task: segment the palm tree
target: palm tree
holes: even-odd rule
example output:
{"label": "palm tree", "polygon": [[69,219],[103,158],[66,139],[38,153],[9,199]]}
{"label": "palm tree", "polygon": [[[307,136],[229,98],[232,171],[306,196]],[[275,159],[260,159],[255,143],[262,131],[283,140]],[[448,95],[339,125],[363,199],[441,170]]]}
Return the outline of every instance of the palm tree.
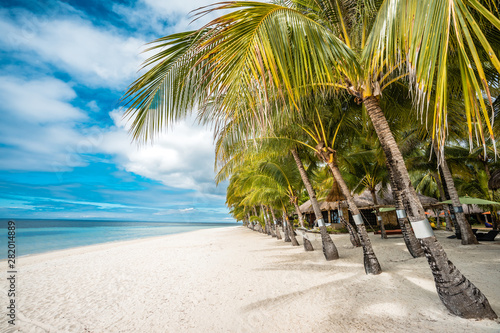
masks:
{"label": "palm tree", "polygon": [[[409,170],[412,181],[415,185],[415,187],[418,192],[431,197],[439,198],[440,201],[444,201],[449,200],[449,196],[445,194],[449,192],[447,187],[445,192],[445,190],[441,175],[435,158],[429,159],[430,152],[429,151],[430,146],[427,141],[427,145],[423,144],[413,149],[411,157],[406,158],[406,163]],[[443,209],[446,223],[446,231],[452,231],[452,217],[447,211],[453,212],[453,207],[451,204],[451,210],[448,204],[443,204],[442,209]],[[455,220],[455,225],[458,225],[456,221],[456,217],[453,213],[453,217]],[[435,154],[430,156],[435,157]]]}
{"label": "palm tree", "polygon": [[[493,201],[498,201],[496,197],[496,192],[489,188],[488,183],[492,176],[490,170],[498,167],[498,162],[491,157],[494,153],[493,149],[473,149],[467,148],[467,143],[462,141],[458,141],[454,144],[447,146],[445,151],[447,158],[447,162],[449,169],[453,171],[453,180],[457,191],[461,196],[468,195]],[[496,225],[496,215],[492,214],[493,224]],[[497,209],[490,207],[492,213]]]}
{"label": "palm tree", "polygon": [[326,260],[334,260],[339,258],[338,251],[327,231],[324,223],[323,218],[319,204],[317,199],[315,190],[313,188],[303,164],[296,149],[291,149],[291,153],[294,159],[300,174],[305,187],[309,196],[320,232],[322,240],[323,250]]}
{"label": "palm tree", "polygon": [[[390,181],[393,195],[395,202],[398,219],[405,243],[410,254],[414,257],[420,257],[424,255],[423,251],[420,244],[411,228],[409,221],[405,214],[400,214],[405,210],[401,194],[397,189],[393,181],[392,169],[387,165],[387,161],[381,150],[378,139],[373,128],[367,119],[366,110],[360,110],[358,117],[351,120],[352,124],[347,131],[349,135],[339,142],[348,153],[341,155],[343,167],[350,172],[345,174],[348,180],[350,180],[355,190],[361,180],[356,178],[356,171],[360,169],[353,165],[350,156],[355,156],[355,162],[359,157],[362,163],[361,166],[373,163],[375,175],[370,176],[372,183],[376,183],[375,178],[380,178],[385,172],[383,168],[377,164],[385,164],[388,176],[383,182]],[[402,153],[405,153],[408,148],[413,149],[416,142],[413,135],[408,135],[406,131],[411,128],[413,132],[417,122],[411,113],[411,101],[401,97],[409,95],[406,85],[400,84],[386,88],[385,98],[380,101],[382,105],[387,112],[387,119],[396,138]],[[365,177],[366,172],[360,176]],[[351,103],[350,108],[354,108]],[[346,133],[345,129],[342,133]]]}
{"label": "palm tree", "polygon": [[[360,212],[356,205],[349,189],[342,176],[338,166],[337,157],[337,153],[334,149],[335,141],[340,128],[341,122],[336,126],[336,130],[332,131],[332,129],[324,125],[318,110],[316,110],[317,121],[313,121],[311,127],[302,126],[303,130],[307,133],[314,142],[315,146],[304,144],[313,150],[318,158],[328,166],[334,178],[346,200],[349,208],[351,212],[357,228],[361,244],[363,248],[365,273],[369,274],[380,274],[382,271],[377,258],[374,252]],[[330,138],[328,134],[334,132],[330,145]]]}
{"label": "palm tree", "polygon": [[[270,160],[264,161],[259,165],[259,171],[264,175],[271,178],[285,188],[285,194],[294,208],[302,227],[304,226],[302,216],[298,204],[298,200],[296,188],[299,187],[300,178],[299,171],[296,167],[295,164],[290,155],[286,155],[277,161]],[[304,238],[304,246],[307,251],[313,250],[312,245],[307,238]]]}
{"label": "palm tree", "polygon": [[276,235],[278,240],[280,240],[282,239],[281,235],[279,231],[279,228],[277,224],[277,219],[273,208],[271,205],[270,209],[272,216],[275,228]]}
{"label": "palm tree", "polygon": [[[315,176],[315,179],[318,184],[319,190],[319,196],[324,198],[328,201],[333,201],[337,202],[337,216],[339,221],[347,230],[349,234],[350,240],[353,247],[360,247],[361,243],[358,235],[356,230],[352,226],[350,222],[345,220],[343,216],[342,202],[347,199],[341,194],[341,191],[338,185],[333,178],[329,167],[327,166],[318,171]],[[343,175],[345,180],[345,172]]]}
{"label": "palm tree", "polygon": [[[267,216],[267,210],[265,205],[281,206],[285,212],[284,198],[291,200],[296,197],[296,192],[295,188],[300,180],[294,164],[290,157],[286,158],[269,158],[259,153],[253,154],[247,148],[246,155],[246,159],[241,159],[237,168],[243,172],[233,171],[237,177],[230,177],[230,184],[233,188],[235,183],[239,189],[238,194],[240,195],[242,204],[254,204],[259,203],[266,228],[267,234],[272,235],[272,228],[269,220]],[[291,241],[294,246],[300,245],[293,234],[293,228],[287,220],[284,220],[285,226],[285,241]],[[223,167],[218,174],[217,180],[220,181],[224,179],[224,175],[227,175],[227,170]],[[272,209],[273,219],[275,222],[276,220]]]}
{"label": "palm tree", "polygon": [[[226,203],[229,206],[237,209],[241,207],[251,207],[253,214],[254,215],[249,217],[250,222],[256,222],[257,227],[256,231],[268,233],[268,224],[262,202],[272,193],[272,189],[262,187],[259,191],[263,192],[261,196],[257,196],[252,189],[254,179],[252,178],[254,175],[251,164],[248,160],[246,165],[241,165],[235,172],[228,186],[226,198],[227,198]],[[260,213],[259,213],[256,206],[260,206]],[[243,209],[247,211],[251,208]],[[261,229],[264,225],[265,230]]]}
{"label": "palm tree", "polygon": [[[202,114],[224,115],[225,119],[239,118],[241,109],[234,107],[243,103],[256,106],[251,110],[258,116],[249,118],[253,123],[266,119],[269,104],[285,102],[294,108],[284,109],[281,116],[285,117],[295,110],[300,110],[300,96],[322,89],[345,89],[366,107],[387,159],[396,189],[401,193],[407,215],[423,247],[434,275],[438,292],[444,303],[453,314],[469,318],[497,318],[487,300],[472,283],[456,284],[465,279],[447,258],[443,249],[433,234],[411,182],[402,157],[379,103],[380,93],[391,83],[407,77],[412,84],[417,105],[424,107],[431,95],[435,95],[433,138],[441,145],[446,133],[447,67],[453,60],[460,65],[468,122],[484,120],[489,125],[489,118],[484,100],[475,98],[485,92],[492,103],[481,59],[487,53],[489,63],[500,72],[500,63],[470,10],[484,18],[480,23],[500,27],[500,20],[477,1],[454,1],[454,7],[447,1],[424,0],[418,3],[399,0],[387,0],[378,8],[376,20],[372,14],[375,8],[370,2],[354,3],[346,2],[348,10],[343,11],[334,2],[317,0],[305,1],[288,1],[280,5],[255,2],[231,2],[219,4],[205,11],[232,10],[197,31],[178,34],[159,39],[153,49],[170,48],[160,51],[146,62],[148,72],[132,84],[124,98],[129,102],[128,116],[133,118],[132,131],[136,138],[148,139],[162,126],[186,115],[193,106],[200,102]],[[477,51],[471,32],[485,51],[481,53]],[[449,43],[455,43],[457,51],[449,57]],[[362,50],[358,58],[353,50]],[[271,101],[263,96],[277,97]],[[420,49],[423,44],[433,47]]]}
{"label": "palm tree", "polygon": [[[217,183],[229,176],[234,167],[243,161],[249,154],[250,147],[257,147],[258,153],[256,159],[267,160],[274,158],[287,159],[286,155],[283,157],[283,151],[289,151],[292,156],[298,171],[314,208],[316,218],[320,225],[319,229],[321,234],[323,251],[326,260],[334,260],[339,258],[338,251],[326,229],[315,193],[310,181],[309,176],[296,149],[296,143],[291,140],[283,140],[284,137],[295,135],[286,128],[279,129],[283,137],[278,140],[267,138],[259,138],[267,133],[261,133],[259,128],[254,129],[251,133],[252,140],[245,141],[243,137],[245,129],[249,128],[245,118],[241,118],[224,125],[224,127],[220,129],[216,146],[216,156],[221,165],[221,168],[216,178]],[[299,216],[297,197],[295,193],[290,192],[289,197]],[[304,246],[306,250],[311,250],[312,244],[304,237]],[[287,229],[285,229],[285,240],[289,241]],[[248,105],[241,105],[239,106],[248,108]],[[299,186],[295,181],[295,187]]]}
{"label": "palm tree", "polygon": [[[383,221],[378,207],[379,203],[376,195],[379,190],[383,192],[387,187],[389,179],[385,163],[385,159],[382,151],[374,149],[363,149],[362,146],[369,147],[370,143],[365,142],[352,143],[350,152],[343,156],[343,160],[349,175],[349,181],[346,180],[348,184],[353,189],[353,193],[358,194],[368,190],[371,194],[374,205],[377,218],[380,224],[381,236],[383,239],[387,239]],[[358,141],[365,141],[360,135]]]}

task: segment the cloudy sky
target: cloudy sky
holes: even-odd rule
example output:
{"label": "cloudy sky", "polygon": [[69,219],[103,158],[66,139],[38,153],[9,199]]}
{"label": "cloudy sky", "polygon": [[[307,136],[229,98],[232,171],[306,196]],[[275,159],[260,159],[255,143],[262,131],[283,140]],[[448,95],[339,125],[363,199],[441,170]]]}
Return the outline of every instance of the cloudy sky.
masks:
{"label": "cloudy sky", "polygon": [[209,0],[172,0],[102,1],[98,0],[26,1],[3,1],[0,10],[0,115],[0,218],[41,218],[232,222],[224,204],[226,185],[214,185],[214,158],[212,133],[188,120],[182,122],[151,145],[139,146],[131,142],[118,101],[129,84],[139,75],[138,70],[146,55],[142,53],[145,43],[168,34],[198,27],[202,22],[190,23],[189,11],[213,2]]}

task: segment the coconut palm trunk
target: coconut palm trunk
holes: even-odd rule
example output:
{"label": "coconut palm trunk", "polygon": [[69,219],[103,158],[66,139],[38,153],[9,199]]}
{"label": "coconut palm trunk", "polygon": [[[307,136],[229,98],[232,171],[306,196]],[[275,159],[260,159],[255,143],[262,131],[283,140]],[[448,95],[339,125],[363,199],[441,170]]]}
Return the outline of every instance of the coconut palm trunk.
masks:
{"label": "coconut palm trunk", "polygon": [[[458,235],[456,236],[461,238],[460,229],[458,225],[452,204],[448,204],[444,207],[447,207],[447,210],[449,213],[450,218],[452,222],[453,227],[455,228],[455,233]],[[443,191],[445,195],[445,200],[451,200],[448,191],[448,187],[446,186],[446,182],[441,168],[439,168],[439,172],[443,186]]]}
{"label": "coconut palm trunk", "polygon": [[268,225],[269,230],[272,237],[276,237],[276,235],[274,231],[274,225],[271,221],[271,219],[269,215],[269,208],[268,206],[264,206],[264,210],[266,218],[266,222]]}
{"label": "coconut palm trunk", "polygon": [[285,210],[283,212],[283,219],[285,222],[286,220],[288,233],[291,240],[293,246],[298,246],[300,245],[295,236],[295,233],[293,228],[293,224],[289,222],[288,216]]}
{"label": "coconut palm trunk", "polygon": [[326,160],[335,180],[339,186],[342,192],[345,197],[354,219],[358,232],[361,244],[363,248],[364,264],[366,274],[371,274],[376,275],[382,272],[381,268],[372,246],[361,215],[345,182],[335,161],[335,158],[330,158],[330,152],[324,152],[324,150],[320,150],[322,153],[323,159]]}
{"label": "coconut palm trunk", "polygon": [[314,249],[311,242],[308,237],[308,236],[304,230],[303,231],[303,242],[305,251],[314,251]]}
{"label": "coconut palm trunk", "polygon": [[326,229],[326,227],[322,217],[321,208],[320,210],[319,204],[316,198],[315,192],[310,182],[303,165],[297,152],[294,148],[291,152],[293,156],[299,170],[302,180],[310,198],[314,213],[318,223],[322,241],[323,251],[326,260],[333,260],[339,258],[338,251]]}
{"label": "coconut palm trunk", "polygon": [[248,225],[250,229],[254,230],[254,228],[253,224],[251,220],[251,216],[250,213],[247,213],[247,215]]}
{"label": "coconut palm trunk", "polygon": [[279,230],[279,228],[277,224],[277,221],[274,210],[272,206],[270,206],[270,209],[272,216],[275,229],[276,237],[279,241],[280,240],[282,239],[281,234]]}
{"label": "coconut palm trunk", "polygon": [[291,242],[291,239],[289,233],[288,223],[287,219],[284,219],[282,214],[282,227],[284,235],[284,242]]}
{"label": "coconut palm trunk", "polygon": [[[298,205],[296,196],[291,199],[298,217],[299,222],[301,226],[301,227],[305,229],[304,225],[303,216]],[[312,244],[308,238],[304,230],[303,233],[303,239],[304,249],[307,251],[314,251]]]}
{"label": "coconut palm trunk", "polygon": [[496,314],[492,309],[487,299],[453,264],[448,258],[443,248],[434,235],[433,231],[425,217],[424,210],[411,183],[403,158],[376,97],[368,96],[363,101],[385,154],[397,187],[401,190],[401,194],[407,214],[416,236],[419,240],[423,248],[435,281],[437,292],[444,305],[454,314],[464,318],[491,319],[497,318]]}
{"label": "coconut palm trunk", "polygon": [[443,205],[442,207],[444,214],[446,225],[446,231],[452,231],[452,224],[453,226],[452,220],[449,213],[448,212],[448,207],[447,205]]}
{"label": "coconut palm trunk", "polygon": [[351,244],[355,247],[360,247],[361,245],[360,237],[359,236],[350,223],[344,219],[343,214],[342,207],[341,209],[340,204],[338,204],[338,217],[340,222],[345,226],[348,231],[350,238]]}
{"label": "coconut palm trunk", "polygon": [[380,224],[381,238],[383,239],[387,239],[387,235],[385,229],[384,223],[382,217],[380,213],[380,210],[378,206],[378,201],[376,197],[375,190],[374,188],[371,188],[370,191],[372,198],[373,202],[374,202],[377,219]]}
{"label": "coconut palm trunk", "polygon": [[[257,228],[253,229],[259,232],[262,232],[262,229],[259,221],[257,220],[256,221],[256,227]],[[254,204],[253,208],[254,216],[257,218],[258,218],[258,215],[256,206]]]}
{"label": "coconut palm trunk", "polygon": [[[443,201],[447,200],[445,192],[443,188],[443,183],[442,183],[438,172],[432,172],[431,174],[434,179],[435,179],[440,197],[441,201]],[[444,204],[443,203],[442,209],[444,210],[444,214],[446,225],[446,230],[448,231],[452,231],[451,226],[452,224],[451,219],[448,213],[448,205]]]}
{"label": "coconut palm trunk", "polygon": [[291,200],[294,206],[296,212],[298,216],[299,223],[303,229],[304,228],[305,228],[303,217],[303,216],[300,210],[299,206],[297,202],[297,198],[292,198],[292,200]]}
{"label": "coconut palm trunk", "polygon": [[265,207],[262,203],[261,205],[261,209],[265,223],[265,232],[269,235],[271,236],[271,227],[269,223],[269,221]]}
{"label": "coconut palm trunk", "polygon": [[414,258],[420,257],[424,256],[424,252],[420,243],[416,237],[412,229],[408,218],[405,212],[405,206],[404,208],[401,192],[394,181],[392,170],[389,165],[386,158],[386,164],[389,171],[389,175],[391,184],[391,188],[393,193],[393,197],[395,201],[395,205],[398,222],[402,231],[404,241],[409,252]]}
{"label": "coconut palm trunk", "polygon": [[[440,162],[440,168],[442,172],[448,192],[453,204],[453,208],[458,226],[458,228],[455,224],[455,228],[460,230],[461,237],[461,241],[462,245],[477,244],[479,243],[473,233],[470,225],[467,221],[465,217],[461,203],[460,204],[458,193],[454,185],[452,175],[446,161],[444,155]],[[433,146],[436,155],[438,155],[438,149],[437,144],[434,140]]]}
{"label": "coconut palm trunk", "polygon": [[439,209],[433,209],[433,211],[436,217],[436,229],[440,229],[440,224]]}
{"label": "coconut palm trunk", "polygon": [[287,220],[282,218],[283,220],[283,224],[282,222],[283,227],[284,237],[284,242],[291,242],[290,234],[288,225],[288,221]]}

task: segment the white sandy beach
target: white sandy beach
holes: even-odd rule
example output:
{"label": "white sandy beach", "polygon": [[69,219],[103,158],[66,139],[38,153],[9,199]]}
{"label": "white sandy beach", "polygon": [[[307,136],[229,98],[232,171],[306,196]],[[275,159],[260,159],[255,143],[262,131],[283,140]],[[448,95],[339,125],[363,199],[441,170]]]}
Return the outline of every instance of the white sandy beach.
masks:
{"label": "white sandy beach", "polygon": [[[368,276],[364,273],[361,248],[352,248],[347,235],[332,235],[342,259],[330,262],[324,260],[319,239],[313,241],[316,251],[310,252],[243,227],[227,227],[139,240],[91,246],[18,258],[17,331],[24,332],[272,332],[500,332],[499,322],[466,320],[450,315],[441,303],[435,290],[431,273],[424,258],[411,259],[400,236],[392,236],[387,240],[381,240],[379,236],[370,235],[384,273],[378,276]],[[438,231],[438,236],[452,261],[486,295],[495,311],[500,315],[500,241],[463,247],[459,241],[446,239],[447,233]],[[2,292],[2,304],[7,304],[6,292]],[[0,330],[5,331],[7,324],[4,317]],[[2,289],[6,291],[7,281],[2,279]]]}

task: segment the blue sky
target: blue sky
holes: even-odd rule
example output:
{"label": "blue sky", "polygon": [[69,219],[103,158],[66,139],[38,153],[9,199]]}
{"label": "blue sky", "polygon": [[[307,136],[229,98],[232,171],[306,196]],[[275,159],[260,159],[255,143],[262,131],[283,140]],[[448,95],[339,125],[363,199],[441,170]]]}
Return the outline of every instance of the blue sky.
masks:
{"label": "blue sky", "polygon": [[129,84],[139,75],[138,71],[147,54],[142,53],[147,42],[171,33],[199,27],[203,22],[190,23],[189,12],[212,1],[206,0],[73,1],[28,1],[2,1],[0,9],[0,101],[0,157],[0,217],[11,218],[107,219],[130,220],[233,222],[224,204],[226,184],[215,185],[213,140],[211,131],[196,124],[190,119],[179,123],[151,145],[139,146],[131,142],[118,101]]}

